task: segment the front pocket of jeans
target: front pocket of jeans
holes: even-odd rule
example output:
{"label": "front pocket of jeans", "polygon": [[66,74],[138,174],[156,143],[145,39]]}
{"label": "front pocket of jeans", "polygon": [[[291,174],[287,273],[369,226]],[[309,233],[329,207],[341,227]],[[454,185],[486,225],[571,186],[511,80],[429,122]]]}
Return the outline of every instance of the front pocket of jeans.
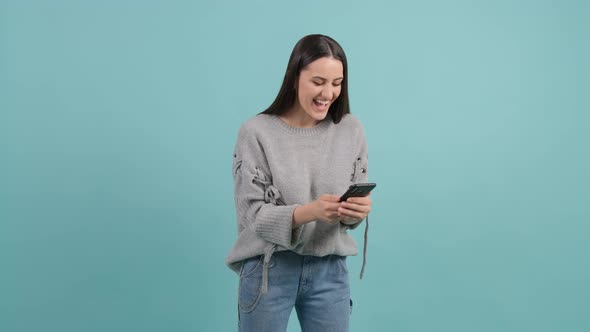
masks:
{"label": "front pocket of jeans", "polygon": [[256,267],[247,273],[242,275],[240,278],[238,303],[240,308],[243,312],[249,312],[255,309],[256,305],[259,300],[261,295],[262,275],[262,260],[260,260]]}
{"label": "front pocket of jeans", "polygon": [[346,256],[338,256],[338,260],[341,267],[345,273],[349,273],[346,260]]}
{"label": "front pocket of jeans", "polygon": [[263,264],[263,256],[257,256],[252,258],[246,259],[243,263],[243,265],[240,273],[240,277],[246,277],[252,274],[261,268]]}

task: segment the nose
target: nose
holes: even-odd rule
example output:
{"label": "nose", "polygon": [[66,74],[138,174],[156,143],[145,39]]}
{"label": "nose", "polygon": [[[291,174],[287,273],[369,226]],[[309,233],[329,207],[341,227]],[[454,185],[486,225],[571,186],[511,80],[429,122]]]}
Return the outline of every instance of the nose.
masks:
{"label": "nose", "polygon": [[321,93],[321,97],[326,99],[328,100],[332,100],[335,96],[335,88],[330,85],[327,84],[322,90]]}

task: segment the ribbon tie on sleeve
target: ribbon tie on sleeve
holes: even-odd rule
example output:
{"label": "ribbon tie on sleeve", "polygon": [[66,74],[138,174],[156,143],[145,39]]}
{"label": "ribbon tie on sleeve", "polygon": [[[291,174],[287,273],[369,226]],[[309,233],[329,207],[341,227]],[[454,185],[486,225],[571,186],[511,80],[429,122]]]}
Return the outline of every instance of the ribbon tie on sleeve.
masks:
{"label": "ribbon tie on sleeve", "polygon": [[266,177],[264,173],[260,171],[259,167],[256,167],[254,176],[252,180],[253,183],[257,183],[263,186],[264,190],[264,198],[265,202],[274,204],[275,205],[285,205],[284,201],[281,199],[281,195],[278,189],[273,185],[271,180]]}

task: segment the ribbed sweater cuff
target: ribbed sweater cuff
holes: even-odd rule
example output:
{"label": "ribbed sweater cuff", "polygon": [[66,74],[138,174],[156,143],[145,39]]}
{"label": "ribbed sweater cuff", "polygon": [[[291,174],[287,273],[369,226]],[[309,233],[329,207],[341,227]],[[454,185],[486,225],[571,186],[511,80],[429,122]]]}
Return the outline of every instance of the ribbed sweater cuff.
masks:
{"label": "ribbed sweater cuff", "polygon": [[290,248],[297,244],[301,231],[302,227],[298,227],[294,229],[292,225],[293,221],[293,214],[294,210],[297,205],[282,206],[268,205],[261,208],[257,215],[255,225],[255,231],[259,236],[268,241],[277,244],[286,248]]}
{"label": "ribbed sweater cuff", "polygon": [[350,224],[344,223],[340,223],[343,225],[348,227],[348,229],[353,230],[357,228],[364,220],[364,219],[355,223]]}

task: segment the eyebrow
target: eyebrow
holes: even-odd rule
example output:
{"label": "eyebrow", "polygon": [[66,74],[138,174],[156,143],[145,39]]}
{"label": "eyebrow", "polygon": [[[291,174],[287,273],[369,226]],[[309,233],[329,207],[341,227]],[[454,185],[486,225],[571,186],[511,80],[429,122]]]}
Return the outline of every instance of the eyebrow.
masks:
{"label": "eyebrow", "polygon": [[[327,81],[327,79],[323,77],[318,76],[314,76],[314,77],[311,78],[314,79],[320,79],[324,81]],[[335,79],[334,80],[334,81],[343,79],[343,77],[339,77]]]}

